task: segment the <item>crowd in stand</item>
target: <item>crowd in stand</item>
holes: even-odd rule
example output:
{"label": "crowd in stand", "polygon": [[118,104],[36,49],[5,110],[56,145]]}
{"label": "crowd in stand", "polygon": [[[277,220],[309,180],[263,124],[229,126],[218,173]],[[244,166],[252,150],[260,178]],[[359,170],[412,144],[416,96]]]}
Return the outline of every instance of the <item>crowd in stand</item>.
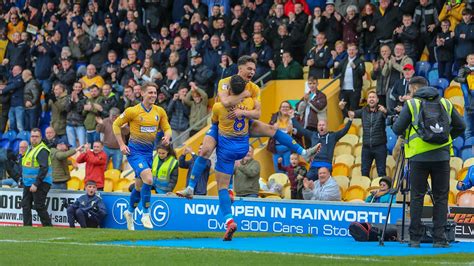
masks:
{"label": "crowd in stand", "polygon": [[[361,118],[363,130],[362,175],[369,176],[370,167],[375,159],[379,176],[385,176],[386,138],[385,118],[399,113],[404,103],[411,98],[408,84],[415,74],[415,67],[421,58],[438,67],[438,77],[468,85],[464,115],[467,124],[466,139],[472,136],[474,125],[474,80],[470,78],[474,67],[474,24],[471,20],[473,1],[449,1],[432,0],[408,1],[386,0],[375,1],[349,0],[186,0],[164,1],[112,0],[101,1],[23,0],[19,1],[0,1],[0,57],[1,101],[0,132],[16,135],[0,151],[0,179],[17,179],[21,174],[10,162],[18,162],[21,157],[22,143],[13,141],[23,133],[40,127],[44,141],[51,150],[51,160],[56,188],[64,188],[69,174],[67,158],[78,153],[77,163],[86,162],[86,178],[95,181],[98,189],[103,188],[103,174],[110,159],[114,169],[122,170],[122,155],[111,129],[113,122],[125,108],[139,104],[141,100],[140,89],[143,82],[154,82],[160,87],[156,104],[166,109],[173,132],[174,147],[178,147],[188,138],[206,126],[209,99],[215,98],[218,80],[237,73],[236,60],[243,55],[251,55],[257,62],[255,79],[302,79],[307,69],[308,89],[294,109],[289,102],[283,102],[271,122],[279,129],[296,136],[304,144],[311,146],[322,142],[322,150],[310,164],[308,171],[301,171],[298,159],[277,142],[269,150],[274,153],[275,171],[285,171],[291,179],[292,198],[341,200],[341,194],[326,196],[323,190],[325,182],[336,183],[330,178],[336,142],[347,133],[354,118]],[[340,79],[340,107],[344,116],[350,118],[345,127],[336,132],[328,132],[326,115],[327,105],[326,95],[318,89],[318,79]],[[248,173],[237,167],[236,176],[252,175],[246,179],[250,184],[236,183],[237,195],[257,195],[259,190],[257,173]],[[174,153],[171,147],[164,156],[158,156],[157,163],[174,169],[175,164],[166,158]],[[366,72],[376,83],[374,90],[364,95],[363,89]],[[192,162],[179,157],[179,167],[189,168]],[[238,166],[253,163],[251,152]],[[175,180],[172,186],[158,189],[164,193],[173,191]],[[205,195],[205,185],[195,193]],[[123,128],[123,136],[128,135],[128,128]],[[193,152],[187,149],[185,155]]]}

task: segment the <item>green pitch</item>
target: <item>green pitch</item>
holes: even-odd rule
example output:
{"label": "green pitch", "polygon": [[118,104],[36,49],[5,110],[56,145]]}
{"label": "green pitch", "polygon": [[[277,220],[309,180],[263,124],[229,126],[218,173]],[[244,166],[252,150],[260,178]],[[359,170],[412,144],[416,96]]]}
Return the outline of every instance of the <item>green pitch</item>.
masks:
{"label": "green pitch", "polygon": [[[194,249],[180,249],[153,247],[98,245],[97,242],[104,242],[126,240],[146,240],[206,237],[215,238],[222,238],[222,233],[165,232],[153,231],[137,231],[131,232],[122,230],[100,229],[39,228],[7,227],[0,227],[0,265],[138,265],[250,265],[302,265],[400,265],[406,263],[420,265],[446,264],[451,265],[466,265],[474,263],[474,256],[469,254],[457,254],[417,257],[359,257],[266,253]],[[264,236],[261,234],[253,234],[239,233],[237,237]]]}

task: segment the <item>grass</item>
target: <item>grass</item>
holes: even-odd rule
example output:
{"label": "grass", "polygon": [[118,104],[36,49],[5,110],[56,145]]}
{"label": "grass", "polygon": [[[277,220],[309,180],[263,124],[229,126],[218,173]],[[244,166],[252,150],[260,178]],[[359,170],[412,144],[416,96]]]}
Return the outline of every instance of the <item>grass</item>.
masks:
{"label": "grass", "polygon": [[[99,242],[126,240],[144,240],[194,238],[220,238],[222,233],[167,232],[151,231],[136,231],[132,232],[120,230],[104,229],[37,228],[12,227],[0,227],[0,265],[131,265],[232,265],[243,265],[251,263],[257,265],[302,265],[306,264],[333,265],[366,265],[375,263],[386,265],[400,265],[402,261],[418,265],[446,264],[459,265],[473,263],[474,258],[473,254],[455,254],[431,256],[393,257],[360,257],[267,253],[245,252],[221,250],[185,249],[108,245],[98,245]],[[250,237],[257,236],[257,234],[239,233],[239,237]]]}

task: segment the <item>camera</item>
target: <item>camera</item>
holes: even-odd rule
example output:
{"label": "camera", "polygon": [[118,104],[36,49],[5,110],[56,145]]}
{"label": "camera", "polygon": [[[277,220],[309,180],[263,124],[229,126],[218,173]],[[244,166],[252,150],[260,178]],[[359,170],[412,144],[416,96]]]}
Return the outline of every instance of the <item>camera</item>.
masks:
{"label": "camera", "polygon": [[386,125],[388,126],[392,126],[397,119],[398,119],[399,115],[397,114],[395,115],[391,115],[387,116],[386,121]]}

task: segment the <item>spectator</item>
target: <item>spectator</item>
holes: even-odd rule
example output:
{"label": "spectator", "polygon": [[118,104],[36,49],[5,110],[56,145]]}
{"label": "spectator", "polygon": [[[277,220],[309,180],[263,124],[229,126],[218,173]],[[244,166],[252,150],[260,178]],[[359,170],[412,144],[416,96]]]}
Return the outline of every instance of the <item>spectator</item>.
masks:
{"label": "spectator", "polygon": [[279,80],[283,80],[302,79],[303,77],[303,71],[302,67],[297,61],[293,60],[293,58],[290,53],[291,52],[285,51],[283,53],[282,62],[277,66],[276,67],[272,60],[270,63],[269,63],[275,79]]}
{"label": "spectator", "polygon": [[322,19],[322,11],[321,7],[317,6],[313,8],[313,16],[309,16],[309,19],[304,31],[304,36],[308,36],[306,44],[304,51],[308,50],[315,45],[315,41],[316,37],[319,33],[318,26],[321,23]]}
{"label": "spectator", "polygon": [[[296,105],[297,112],[299,115],[300,122],[303,128],[312,131],[317,131],[318,126],[318,122],[320,119],[325,120],[327,119],[327,100],[326,95],[322,92],[318,90],[318,81],[314,76],[309,76],[308,81],[309,92],[306,92],[304,96]],[[311,137],[305,139],[305,146],[309,147],[311,143]]]}
{"label": "spectator", "polygon": [[318,180],[315,181],[311,180],[306,179],[308,178],[303,179],[304,186],[303,193],[303,198],[306,200],[336,201],[341,201],[341,196],[339,186],[331,175],[329,169],[325,167],[321,167],[318,172]]}
{"label": "spectator", "polygon": [[97,193],[97,184],[93,181],[87,181],[85,188],[86,194],[81,196],[71,205],[67,206],[67,214],[69,226],[72,228],[75,228],[75,222],[78,222],[82,228],[95,228],[100,227],[100,225],[107,214],[107,211],[102,199]]}
{"label": "spectator", "polygon": [[[101,104],[103,101],[104,97],[99,95],[100,91],[97,86],[93,85],[90,89],[90,96],[87,100],[84,106],[83,113],[85,118],[84,123],[87,134],[87,143],[91,144],[100,139],[96,131],[96,117],[100,117],[100,114],[104,109]],[[101,188],[100,182],[97,187]]]}
{"label": "spectator", "polygon": [[458,76],[454,80],[461,83],[463,90],[465,102],[465,107],[464,118],[466,125],[466,129],[464,133],[465,140],[474,136],[474,81],[473,77],[474,71],[474,53],[472,53],[467,56],[466,60],[467,64],[459,70]]}
{"label": "spectator", "polygon": [[378,98],[375,91],[369,91],[367,98],[367,106],[361,109],[354,111],[349,111],[349,117],[356,118],[362,118],[362,125],[363,131],[361,171],[362,175],[369,177],[372,164],[375,159],[377,170],[378,177],[386,176],[387,138],[385,128],[385,123],[387,111],[383,106],[378,104]]}
{"label": "spectator", "polygon": [[151,58],[148,58],[144,60],[143,66],[141,69],[133,68],[132,71],[134,71],[134,77],[137,82],[137,83],[141,84],[144,82],[154,82],[163,78],[161,74],[158,70],[153,67],[153,62]]}
{"label": "spectator", "polygon": [[284,51],[291,53],[293,56],[298,51],[294,48],[299,45],[298,43],[301,39],[301,33],[298,32],[298,28],[294,26],[291,33],[288,32],[288,28],[286,24],[280,24],[276,30],[272,31],[272,36],[276,35],[278,37],[270,39],[273,50],[273,56],[272,60],[275,65],[278,65],[282,62],[283,56]]}
{"label": "spectator", "polygon": [[455,43],[455,58],[458,68],[463,65],[468,55],[474,51],[474,42],[473,44],[474,36],[472,33],[474,30],[474,23],[471,22],[472,14],[472,9],[467,8],[462,11],[462,21],[456,27],[454,31],[455,37],[454,35]]}
{"label": "spectator", "polygon": [[264,38],[262,33],[254,33],[253,38],[253,42],[250,46],[249,54],[257,61],[256,72],[253,79],[256,80],[265,74],[270,70],[270,65],[272,61],[273,57],[273,52],[270,46],[266,42]]}
{"label": "spectator", "polygon": [[24,89],[24,105],[25,109],[24,116],[25,130],[29,131],[34,128],[38,127],[38,124],[41,111],[41,105],[40,101],[41,89],[40,85],[36,79],[34,79],[31,70],[25,69],[22,73],[22,79],[25,84]]}
{"label": "spectator", "polygon": [[349,5],[346,10],[346,16],[342,18],[341,22],[342,28],[342,40],[346,43],[354,43],[357,45],[358,43],[361,30],[361,24],[359,20],[358,10],[356,6],[354,5]]}
{"label": "spectator", "polygon": [[93,181],[97,184],[97,188],[99,191],[103,191],[104,185],[104,173],[106,169],[107,156],[103,150],[103,143],[99,141],[95,141],[93,144],[93,151],[90,150],[90,145],[86,144],[79,155],[76,160],[77,163],[86,163],[86,170],[84,182]]}
{"label": "spectator", "polygon": [[[123,157],[116,139],[113,133],[112,128],[113,123],[117,118],[120,114],[120,110],[114,106],[109,113],[109,117],[103,119],[97,116],[97,124],[96,131],[104,135],[103,136],[104,151],[107,156],[107,165],[110,159],[112,160],[113,168],[118,170],[122,170],[122,165]],[[125,136],[128,135],[129,131],[128,127],[124,127],[126,128],[122,128],[122,136],[125,140]]]}
{"label": "spectator", "polygon": [[113,91],[112,93],[112,88],[109,84],[105,84],[102,88],[102,94],[103,98],[100,104],[101,105],[103,109],[100,113],[100,117],[105,118],[109,116],[109,112],[111,108],[116,107],[118,106],[118,102],[117,97]]}
{"label": "spectator", "polygon": [[[173,97],[167,107],[167,112],[169,119],[170,125],[172,129],[172,134],[173,144],[175,148],[179,147],[188,139],[189,133],[187,130],[189,127],[189,123],[190,107],[185,104],[186,96],[189,90],[185,87],[182,87]],[[196,87],[196,83],[192,83],[191,87]],[[182,136],[179,139],[178,136]]]}
{"label": "spectator", "polygon": [[468,171],[464,179],[457,182],[456,188],[460,191],[464,191],[469,189],[473,187],[474,185],[474,166],[470,166],[468,169]]}
{"label": "spectator", "polygon": [[375,38],[375,32],[374,13],[376,8],[373,4],[369,3],[364,6],[363,12],[362,10],[361,15],[361,27],[362,27],[360,36],[359,40],[359,48],[360,52],[364,55],[366,61],[372,61],[376,59],[376,53],[378,44]]}
{"label": "spectator", "polygon": [[304,60],[304,64],[309,67],[309,76],[312,76],[318,79],[324,79],[329,78],[329,70],[327,66],[331,56],[330,50],[326,44],[326,35],[321,32],[316,36],[316,45],[312,48],[310,50],[307,54]]}
{"label": "spectator", "polygon": [[[11,187],[9,188],[15,188],[19,186],[21,180],[22,172],[22,164],[21,159],[25,154],[29,146],[27,141],[24,140],[19,143],[19,154],[14,154],[6,149],[0,148],[0,186],[6,185]],[[8,174],[9,178],[6,178],[6,174]]]}
{"label": "spectator", "polygon": [[466,3],[462,3],[461,1],[446,1],[443,6],[438,17],[439,21],[449,20],[450,25],[448,30],[452,32],[454,32],[455,28],[462,20],[462,12],[466,7]]}
{"label": "spectator", "polygon": [[[194,189],[194,195],[201,195],[205,196],[207,193],[207,185],[209,177],[211,166],[211,162],[209,159],[205,159],[206,161],[206,167],[202,173],[201,177],[198,178],[197,184],[193,185]],[[179,159],[179,167],[185,169],[192,169],[197,156],[190,147],[185,147],[183,152]],[[195,180],[190,178],[193,176],[191,174],[191,170],[188,170],[186,178],[186,187],[190,186],[190,182],[195,182]],[[186,155],[188,154],[192,155],[190,160],[186,160]],[[199,155],[202,145],[200,145],[198,153]]]}
{"label": "spectator", "polygon": [[322,167],[332,170],[332,164],[334,151],[337,141],[345,135],[349,130],[352,124],[352,120],[349,116],[349,120],[346,124],[344,128],[338,131],[334,132],[329,132],[327,126],[327,120],[322,120],[318,121],[317,131],[312,131],[302,128],[300,124],[293,118],[293,124],[296,129],[296,131],[305,136],[305,138],[311,139],[311,146],[319,144],[321,145],[320,152],[316,154],[312,161],[311,161],[309,170],[307,174],[307,179],[314,181],[318,179],[318,170]]}
{"label": "spectator", "polygon": [[402,18],[402,14],[400,10],[397,6],[394,6],[391,0],[380,0],[379,8],[376,9],[374,14],[373,23],[375,26],[375,43],[374,50],[378,50],[378,45],[388,44],[392,43],[393,33],[394,29],[399,26]]}
{"label": "spectator", "polygon": [[[322,14],[322,18],[321,22],[317,25],[317,29],[318,29],[320,33],[324,33],[325,41],[327,37],[327,42],[330,50],[334,48],[335,42],[342,39],[342,25],[341,23],[343,16],[335,10],[335,5],[333,0],[327,0],[325,10]],[[318,45],[318,41],[316,38],[316,42]],[[317,78],[322,78],[321,76]],[[319,60],[314,60],[317,61]]]}
{"label": "spectator", "polygon": [[87,65],[87,74],[80,79],[80,81],[83,85],[84,91],[84,95],[89,98],[91,97],[91,93],[90,91],[93,86],[95,86],[101,89],[105,83],[103,79],[100,75],[98,75],[96,71],[96,67],[92,64]]}
{"label": "spectator", "polygon": [[86,50],[86,54],[89,59],[90,64],[94,65],[96,69],[100,69],[105,62],[108,56],[109,49],[111,45],[111,41],[105,34],[105,30],[104,26],[96,26],[96,32],[97,36],[91,36],[91,41],[90,41],[88,49]]}
{"label": "spectator", "polygon": [[346,57],[347,59],[347,54],[346,47],[345,43],[343,41],[339,40],[340,41],[336,41],[335,46],[335,50],[332,50],[331,53],[331,57],[327,65],[328,68],[333,68],[337,62],[338,66]]}
{"label": "spectator", "polygon": [[159,144],[157,148],[157,156],[154,157],[152,165],[153,185],[157,194],[165,194],[169,193],[173,191],[176,185],[178,178],[178,163],[174,149],[169,145]]}
{"label": "spectator", "polygon": [[75,59],[77,63],[82,65],[86,63],[87,62],[86,53],[90,46],[90,41],[89,37],[85,34],[81,24],[73,24],[73,29],[74,27],[73,33],[74,33],[70,38],[68,43],[71,50],[71,56]]}
{"label": "spectator", "polygon": [[[279,111],[273,114],[269,123],[271,125],[275,128],[287,134],[292,135],[293,129],[290,113],[293,109],[291,105],[288,101],[284,101],[280,103]],[[286,167],[290,165],[290,159],[291,151],[285,146],[276,141],[273,137],[268,142],[267,150],[272,153],[273,160],[275,172],[279,172],[279,159],[282,159],[282,165]]]}
{"label": "spectator", "polygon": [[141,67],[141,63],[139,59],[137,57],[137,53],[136,51],[132,49],[128,49],[126,53],[127,57],[122,59],[121,62],[118,76],[120,77],[122,86],[125,86],[130,79],[133,79],[134,75],[133,72],[133,68],[138,69],[142,68]]}
{"label": "spectator", "polygon": [[445,78],[451,81],[452,75],[452,68],[454,57],[454,40],[452,37],[453,33],[449,30],[450,26],[449,20],[443,20],[441,23],[441,32],[437,33],[431,45],[435,54],[436,61],[438,64],[438,74],[439,78]]}
{"label": "spectator", "polygon": [[164,93],[167,98],[172,98],[174,94],[178,93],[178,89],[182,86],[183,81],[180,76],[177,68],[173,66],[169,66],[166,70],[166,78],[163,83],[165,83],[160,87],[160,91]]}
{"label": "spectator", "polygon": [[120,67],[120,65],[117,60],[117,52],[113,50],[109,50],[107,54],[107,60],[105,61],[104,62],[100,68],[100,75],[106,83],[111,83],[112,79],[112,76],[115,72],[115,77],[119,71]]}
{"label": "spectator", "polygon": [[52,226],[51,219],[48,213],[46,203],[47,195],[50,189],[52,181],[51,168],[49,161],[49,157],[50,153],[49,149],[43,141],[42,143],[42,137],[39,129],[36,128],[31,130],[30,139],[31,147],[29,147],[22,159],[23,196],[22,198],[23,218],[23,226],[32,226],[32,208],[33,206],[40,218],[42,226]]}
{"label": "spectator", "polygon": [[7,36],[10,41],[14,40],[13,39],[13,34],[16,33],[20,33],[24,32],[26,28],[25,26],[25,22],[20,18],[18,13],[16,12],[12,12],[10,15],[8,20],[9,20],[6,26],[7,28]]}
{"label": "spectator", "polygon": [[402,21],[403,24],[395,29],[393,34],[393,38],[395,43],[403,43],[406,51],[407,56],[411,58],[413,62],[416,62],[420,55],[418,46],[416,42],[418,38],[419,34],[419,30],[413,23],[413,19],[411,14],[404,14]]}
{"label": "spectator", "polygon": [[[384,58],[384,65],[382,71],[382,75],[389,78],[389,87],[393,86],[397,80],[403,79],[403,67],[408,64],[413,65],[413,60],[405,54],[405,46],[401,43],[397,43],[394,48],[394,54],[389,57],[391,58]],[[383,0],[386,1],[388,0]]]}
{"label": "spectator", "polygon": [[66,106],[68,98],[67,95],[66,88],[62,83],[58,83],[54,85],[53,92],[55,97],[49,100],[48,106],[51,111],[51,124],[56,134],[56,136],[60,138],[66,135],[66,127],[67,115]]}
{"label": "spectator", "polygon": [[287,166],[282,165],[282,158],[278,158],[278,170],[286,172],[287,175],[290,182],[291,190],[291,199],[303,199],[302,194],[298,193],[298,185],[302,182],[305,177],[306,179],[307,170],[305,166],[300,164],[300,156],[296,153],[292,153],[290,157],[290,164]]}
{"label": "spectator", "polygon": [[50,95],[51,91],[52,84],[50,79],[52,66],[53,66],[55,54],[53,49],[51,37],[46,37],[46,41],[42,35],[37,35],[37,39],[34,45],[31,50],[31,56],[36,57],[36,65],[42,67],[35,67],[34,75],[41,85],[43,91],[46,95]]}
{"label": "spectator", "polygon": [[7,44],[5,55],[3,60],[1,64],[11,70],[14,66],[18,66],[22,68],[26,68],[29,64],[28,60],[30,59],[29,53],[30,49],[29,45],[24,41],[21,40],[21,36],[18,32],[13,34],[12,41]]}
{"label": "spectator", "polygon": [[62,58],[61,61],[61,67],[60,69],[57,65],[53,65],[53,72],[50,79],[55,83],[59,83],[64,84],[67,89],[68,92],[71,92],[74,84],[76,80],[76,73],[72,67],[72,63],[70,58]]}
{"label": "spectator", "polygon": [[50,189],[58,189],[67,190],[67,181],[71,178],[69,168],[70,163],[69,158],[74,155],[78,152],[83,149],[83,146],[79,146],[78,148],[74,149],[69,149],[70,145],[63,140],[59,140],[51,149],[51,157],[50,155],[53,182]]}
{"label": "spectator", "polygon": [[392,113],[399,113],[403,106],[406,101],[411,99],[409,88],[410,79],[414,76],[415,70],[412,64],[406,64],[403,68],[403,72],[404,78],[396,82],[391,90],[390,99],[388,106]]}
{"label": "spectator", "polygon": [[235,162],[234,179],[234,189],[236,196],[243,197],[258,197],[259,187],[260,169],[260,165],[259,161],[253,159],[253,147],[249,145],[249,150],[247,154],[244,158],[240,160]]}
{"label": "spectator", "polygon": [[219,35],[213,35],[208,42],[203,41],[199,44],[197,49],[202,51],[203,59],[203,63],[207,66],[214,72],[216,72],[218,66],[221,60],[221,55],[225,53],[230,53],[230,48],[226,42],[221,42]]}
{"label": "spectator", "polygon": [[127,85],[124,89],[124,93],[120,100],[119,101],[120,110],[122,111],[129,107],[134,106],[137,104],[141,103],[140,102],[139,100],[135,98],[135,95],[132,88],[128,86]]}
{"label": "spectator", "polygon": [[192,82],[196,83],[196,86],[203,89],[207,94],[209,99],[214,97],[214,89],[213,82],[212,78],[214,77],[214,72],[207,66],[203,62],[202,56],[198,51],[191,56],[193,64],[188,71],[187,79],[188,83]]}
{"label": "spectator", "polygon": [[237,68],[237,64],[234,63],[229,53],[226,53],[222,54],[220,63],[217,67],[216,74],[216,79],[214,89],[214,91],[217,91],[217,87],[220,80],[233,75],[237,74],[238,70]]}
{"label": "spectator", "polygon": [[84,107],[86,103],[87,99],[83,94],[82,83],[76,82],[73,87],[71,94],[67,96],[67,100],[65,102],[65,109],[67,113],[66,122],[67,124],[66,129],[67,139],[69,144],[73,148],[77,147],[76,142],[79,141],[79,146],[83,146],[86,142],[86,130],[84,124],[85,117],[83,113]]}
{"label": "spectator", "polygon": [[208,112],[208,100],[206,92],[195,85],[195,83],[190,83],[191,90],[187,93],[185,98],[182,102],[190,108],[189,113],[189,126],[191,129],[189,136],[193,136],[194,134],[198,132],[207,125],[207,121],[202,120],[207,116]]}
{"label": "spectator", "polygon": [[50,148],[54,147],[57,141],[59,141],[60,138],[56,136],[56,133],[53,127],[50,126],[45,129],[45,139],[42,141]]}
{"label": "spectator", "polygon": [[434,63],[434,52],[431,45],[433,39],[435,35],[435,30],[438,25],[439,27],[438,12],[434,5],[427,0],[420,0],[420,4],[416,7],[414,15],[414,23],[417,27],[419,31],[420,35],[418,39],[418,50],[420,55],[426,46],[429,50],[429,61]]}
{"label": "spectator", "polygon": [[393,203],[397,199],[390,194],[390,190],[392,185],[391,179],[385,176],[380,179],[379,184],[380,188],[379,189],[370,191],[370,195],[366,198],[365,202],[370,203],[390,203],[390,199],[391,201],[391,198]]}
{"label": "spectator", "polygon": [[365,73],[365,65],[362,58],[358,57],[358,53],[357,46],[353,43],[349,43],[347,51],[349,56],[339,64],[335,63],[335,67],[334,71],[336,76],[340,74],[340,78],[341,89],[339,97],[341,101],[347,103],[343,111],[346,116],[348,110],[355,110],[359,109],[359,104],[361,96],[362,86],[363,81],[362,80],[363,76]]}
{"label": "spectator", "polygon": [[10,102],[10,107],[8,113],[8,118],[10,121],[10,130],[18,131],[22,131],[25,129],[24,124],[24,111],[25,113],[24,104],[24,84],[22,78],[22,69],[20,65],[15,65],[12,70],[6,86],[0,87],[0,95],[2,95],[2,98],[5,97],[9,98]]}
{"label": "spectator", "polygon": [[373,71],[369,74],[371,75],[371,79],[376,81],[376,89],[377,95],[379,99],[379,102],[382,106],[387,107],[387,95],[391,87],[389,87],[391,77],[390,73],[387,75],[383,75],[383,69],[385,64],[390,60],[391,54],[391,48],[387,45],[382,45],[380,48],[380,57],[376,60],[372,61],[373,67]]}

